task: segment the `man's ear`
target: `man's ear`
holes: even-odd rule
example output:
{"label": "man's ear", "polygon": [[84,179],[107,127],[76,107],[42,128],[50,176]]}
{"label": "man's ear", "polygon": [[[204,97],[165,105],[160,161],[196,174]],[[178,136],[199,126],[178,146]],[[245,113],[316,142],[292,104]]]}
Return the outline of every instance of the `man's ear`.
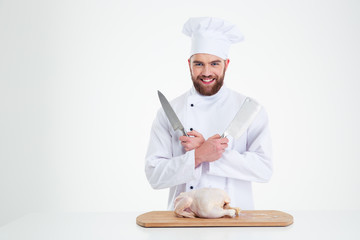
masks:
{"label": "man's ear", "polygon": [[230,60],[228,59],[226,59],[225,62],[225,72],[227,70]]}

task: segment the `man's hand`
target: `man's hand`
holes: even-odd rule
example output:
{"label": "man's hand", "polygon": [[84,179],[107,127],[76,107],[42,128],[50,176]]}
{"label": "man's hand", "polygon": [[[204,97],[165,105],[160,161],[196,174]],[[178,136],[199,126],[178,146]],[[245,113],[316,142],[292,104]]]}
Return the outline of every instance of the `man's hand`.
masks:
{"label": "man's hand", "polygon": [[228,146],[228,144],[229,140],[227,138],[223,138],[218,134],[216,134],[204,142],[200,147],[196,148],[195,153],[195,167],[197,167],[203,162],[212,162],[217,160],[220,159],[223,153]]}
{"label": "man's hand", "polygon": [[205,142],[205,140],[201,134],[194,130],[193,131],[186,133],[190,136],[192,136],[193,137],[182,136],[179,138],[181,142],[182,145],[186,151],[190,151],[199,147]]}

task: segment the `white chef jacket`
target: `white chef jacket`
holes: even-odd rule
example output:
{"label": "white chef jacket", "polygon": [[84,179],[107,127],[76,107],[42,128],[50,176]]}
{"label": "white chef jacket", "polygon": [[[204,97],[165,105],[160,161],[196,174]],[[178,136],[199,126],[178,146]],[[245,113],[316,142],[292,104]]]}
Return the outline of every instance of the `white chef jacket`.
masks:
{"label": "white chef jacket", "polygon": [[[231,199],[231,205],[246,210],[254,209],[251,182],[268,182],[272,174],[271,145],[267,114],[262,106],[255,119],[244,134],[235,141],[230,135],[228,146],[220,159],[213,162],[202,163],[199,167],[195,168],[195,150],[185,151],[179,139],[182,134],[180,130],[174,131],[162,108],[158,112],[152,126],[148,150],[146,155],[145,172],[150,185],[155,189],[170,188],[168,202],[168,210],[174,210],[174,199],[182,192],[205,187],[224,189],[229,195]],[[174,110],[187,131],[194,130],[202,134],[205,139],[217,134],[221,135],[235,116],[246,97],[224,86],[215,95],[209,96],[200,95],[194,88],[170,102]]]}

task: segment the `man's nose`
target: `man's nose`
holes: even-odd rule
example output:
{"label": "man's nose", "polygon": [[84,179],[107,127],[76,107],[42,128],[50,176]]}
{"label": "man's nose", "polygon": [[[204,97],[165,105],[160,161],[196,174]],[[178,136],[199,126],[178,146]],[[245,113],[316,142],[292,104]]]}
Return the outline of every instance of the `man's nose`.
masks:
{"label": "man's nose", "polygon": [[209,66],[205,65],[202,72],[202,75],[206,76],[210,76],[211,74],[211,72]]}

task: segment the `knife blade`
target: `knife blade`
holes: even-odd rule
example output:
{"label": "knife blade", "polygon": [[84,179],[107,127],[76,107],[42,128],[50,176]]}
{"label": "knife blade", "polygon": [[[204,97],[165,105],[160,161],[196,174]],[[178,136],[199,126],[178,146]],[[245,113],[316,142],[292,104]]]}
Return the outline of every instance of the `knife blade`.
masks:
{"label": "knife blade", "polygon": [[247,129],[255,118],[259,111],[260,111],[261,107],[256,101],[248,97],[247,97],[237,113],[232,121],[229,125],[228,127],[223,134],[222,137],[226,137],[230,134],[234,139],[238,139]]}
{"label": "knife blade", "polygon": [[167,117],[171,124],[174,130],[174,131],[179,130],[181,130],[183,134],[183,135],[188,136],[183,126],[173,109],[168,101],[164,95],[159,91],[158,92],[158,96],[162,106],[165,112]]}

